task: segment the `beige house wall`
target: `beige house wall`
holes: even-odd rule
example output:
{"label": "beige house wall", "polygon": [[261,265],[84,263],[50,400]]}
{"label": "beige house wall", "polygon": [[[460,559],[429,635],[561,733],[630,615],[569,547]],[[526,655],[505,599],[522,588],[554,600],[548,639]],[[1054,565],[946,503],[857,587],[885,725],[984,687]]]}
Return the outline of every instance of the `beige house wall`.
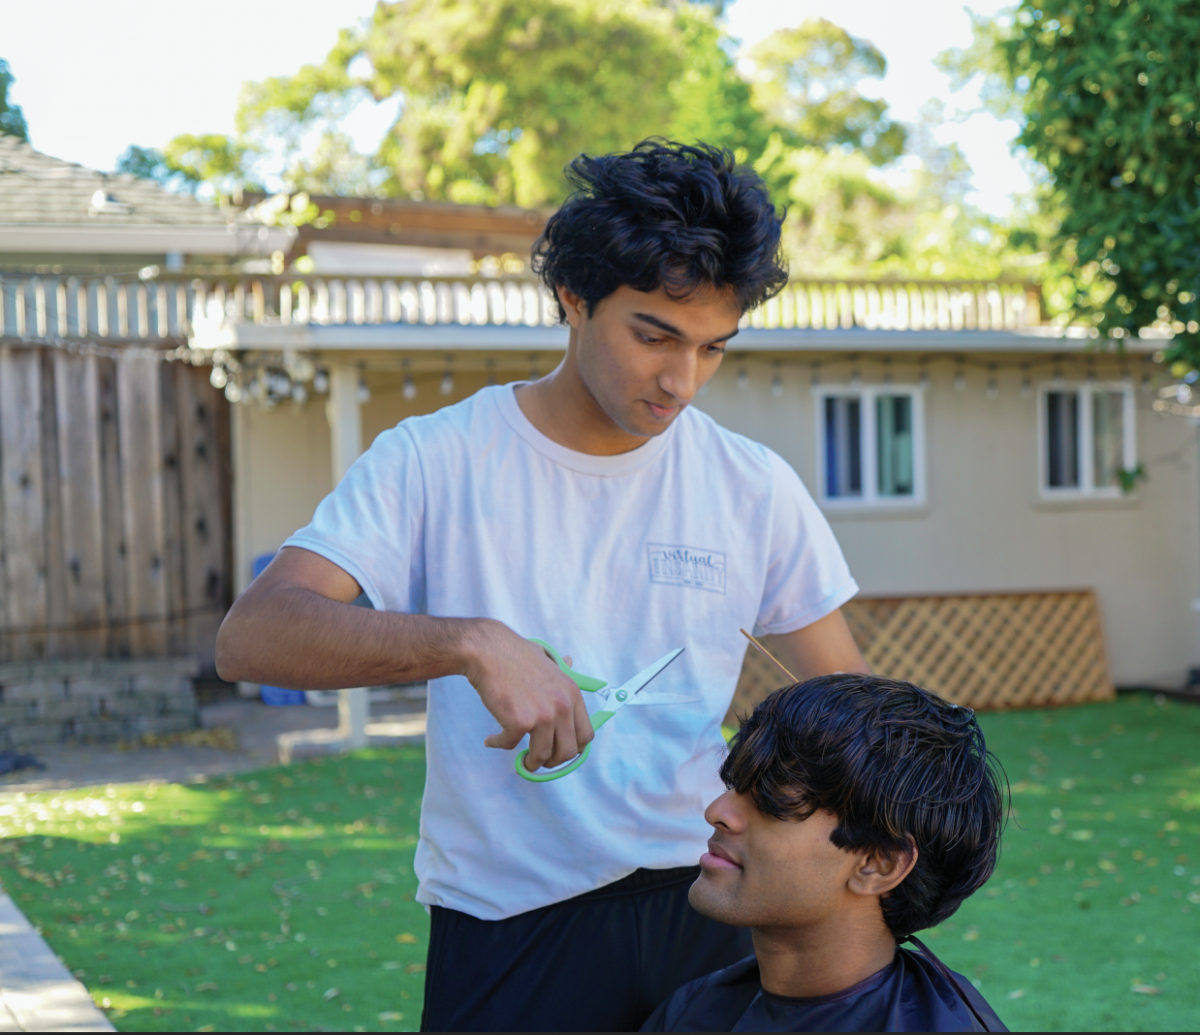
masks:
{"label": "beige house wall", "polygon": [[[1200,594],[1200,466],[1194,426],[1151,411],[1152,395],[1138,391],[1137,457],[1149,467],[1149,479],[1123,499],[1066,503],[1041,500],[1038,490],[1037,396],[1022,397],[1020,357],[997,357],[994,372],[979,358],[963,368],[967,383],[961,392],[953,386],[958,365],[949,357],[928,364],[930,383],[925,395],[927,498],[923,506],[905,510],[828,510],[829,518],[865,594],[884,595],[1095,588],[1103,608],[1114,679],[1120,684],[1143,682],[1179,683],[1185,667],[1200,664],[1200,614],[1192,606]],[[239,591],[248,581],[252,557],[274,549],[308,518],[331,486],[330,436],[322,399],[265,411],[255,406],[237,406],[234,431],[236,558]],[[696,404],[723,424],[769,445],[791,463],[815,494],[817,488],[816,413],[810,360],[794,356],[776,364],[731,356]],[[486,383],[485,374],[456,372],[452,394],[440,394],[440,372],[417,374],[418,398],[405,400],[399,360],[389,369],[366,372],[372,398],[362,408],[364,446],[402,419],[466,397]],[[822,361],[816,372],[823,384],[848,383],[855,368],[866,383],[879,384],[889,371],[897,384],[917,384],[920,367],[899,357],[888,367],[879,359]],[[1028,376],[1036,383],[1049,380],[1056,368],[1069,380],[1085,376],[1084,359],[1053,364],[1033,356]],[[1102,359],[1089,365],[1099,378],[1117,378],[1124,369],[1116,359]],[[500,380],[514,379],[525,358],[499,362]],[[986,381],[995,376],[999,398],[986,398]],[[784,382],[781,396],[770,390],[774,374]],[[746,388],[738,386],[739,367],[747,372]]]}

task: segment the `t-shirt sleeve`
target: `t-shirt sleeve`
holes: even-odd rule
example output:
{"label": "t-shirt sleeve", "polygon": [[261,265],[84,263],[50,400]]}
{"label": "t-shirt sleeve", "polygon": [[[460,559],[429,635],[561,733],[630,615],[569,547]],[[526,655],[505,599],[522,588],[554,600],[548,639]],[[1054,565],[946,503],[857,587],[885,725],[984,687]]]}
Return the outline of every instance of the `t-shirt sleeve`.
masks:
{"label": "t-shirt sleeve", "polygon": [[771,451],[774,478],[773,510],[771,517],[770,553],[756,631],[761,634],[785,634],[805,627],[838,609],[859,591],[839,545],[825,517],[792,467]]}
{"label": "t-shirt sleeve", "polygon": [[410,432],[402,425],[380,434],[368,450],[358,458],[332,492],[318,505],[311,522],[286,540],[284,546],[305,548],[324,557],[352,575],[377,610],[419,614],[425,608],[423,535],[425,498],[421,460]]}

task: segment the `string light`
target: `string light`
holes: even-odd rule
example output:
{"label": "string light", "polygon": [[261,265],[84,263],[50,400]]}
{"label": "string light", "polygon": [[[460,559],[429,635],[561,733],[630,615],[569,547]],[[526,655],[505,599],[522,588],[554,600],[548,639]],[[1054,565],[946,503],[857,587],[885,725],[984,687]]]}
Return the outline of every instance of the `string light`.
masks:
{"label": "string light", "polygon": [[538,354],[534,352],[529,353],[530,371],[529,381],[536,381],[541,377],[538,368]]}
{"label": "string light", "polygon": [[820,373],[821,365],[817,360],[810,363],[811,371],[810,382],[813,387],[818,387],[821,383],[821,377]]}
{"label": "string light", "polygon": [[495,373],[495,362],[494,358],[488,358],[486,362],[487,374],[487,380],[486,382],[488,386],[493,386],[497,384],[497,379]]}
{"label": "string light", "polygon": [[210,374],[210,384],[215,388],[219,390],[226,387],[228,379],[227,373],[224,368],[218,366],[214,366]]}
{"label": "string light", "polygon": [[986,387],[986,397],[993,402],[999,398],[999,385],[995,371],[996,369],[995,364],[989,365],[989,376]]}
{"label": "string light", "polygon": [[737,385],[739,389],[744,390],[748,389],[749,385],[749,377],[745,366],[740,366],[737,375]]}
{"label": "string light", "polygon": [[784,394],[784,385],[781,370],[781,364],[778,360],[773,364],[774,368],[771,384],[771,389],[772,395],[778,398]]}
{"label": "string light", "polygon": [[966,386],[966,378],[964,370],[960,363],[956,370],[953,386],[955,391],[961,392],[965,390]]}
{"label": "string light", "polygon": [[360,376],[357,391],[357,400],[359,404],[365,404],[370,401],[371,395],[369,387],[364,378]]}
{"label": "string light", "polygon": [[292,386],[291,397],[295,404],[302,405],[307,402],[308,396],[308,392],[303,383],[296,383]]}
{"label": "string light", "polygon": [[856,388],[860,387],[862,383],[862,376],[857,366],[852,369],[850,380],[850,385]]}
{"label": "string light", "polygon": [[922,390],[928,390],[931,386],[931,376],[928,369],[926,360],[922,359],[920,366],[920,373],[918,379],[918,384]]}
{"label": "string light", "polygon": [[324,394],[328,391],[329,383],[328,373],[324,369],[320,369],[315,372],[313,379],[313,390],[319,394]]}

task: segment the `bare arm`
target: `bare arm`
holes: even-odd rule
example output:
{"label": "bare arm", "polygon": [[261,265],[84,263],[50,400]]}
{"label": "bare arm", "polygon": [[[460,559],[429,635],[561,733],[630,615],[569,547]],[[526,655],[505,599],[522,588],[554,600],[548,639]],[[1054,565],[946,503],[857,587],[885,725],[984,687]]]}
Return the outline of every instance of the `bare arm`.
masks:
{"label": "bare arm", "polygon": [[854,641],[843,614],[840,609],[805,627],[792,633],[765,638],[765,645],[801,681],[820,675],[842,672],[870,673],[870,669]]}
{"label": "bare arm", "polygon": [[502,729],[485,740],[486,746],[512,749],[526,733],[531,734],[527,768],[561,764],[576,755],[594,735],[579,690],[541,650],[498,621],[487,619],[454,619],[376,611],[353,606],[361,587],[346,571],[319,555],[300,548],[285,548],[234,604],[218,632],[216,662],[220,677],[311,689],[326,689],[425,680],[450,675],[466,675]]}

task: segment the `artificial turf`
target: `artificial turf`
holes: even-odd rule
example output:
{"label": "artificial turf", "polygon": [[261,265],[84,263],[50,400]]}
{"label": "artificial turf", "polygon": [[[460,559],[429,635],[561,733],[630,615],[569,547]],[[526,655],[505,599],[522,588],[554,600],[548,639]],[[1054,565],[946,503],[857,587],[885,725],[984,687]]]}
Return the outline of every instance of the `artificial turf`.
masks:
{"label": "artificial turf", "polygon": [[[418,1026],[428,920],[413,898],[412,862],[424,769],[419,748],[312,762],[188,786],[137,785],[32,795],[0,803],[0,879],[121,1030],[405,1030]],[[1015,808],[995,877],[948,922],[922,936],[949,965],[975,979],[1002,1018],[1015,1030],[1193,1030],[1200,963],[1195,950],[1200,893],[1200,707],[1134,695],[1112,703],[982,716],[990,746],[1008,770]]]}

